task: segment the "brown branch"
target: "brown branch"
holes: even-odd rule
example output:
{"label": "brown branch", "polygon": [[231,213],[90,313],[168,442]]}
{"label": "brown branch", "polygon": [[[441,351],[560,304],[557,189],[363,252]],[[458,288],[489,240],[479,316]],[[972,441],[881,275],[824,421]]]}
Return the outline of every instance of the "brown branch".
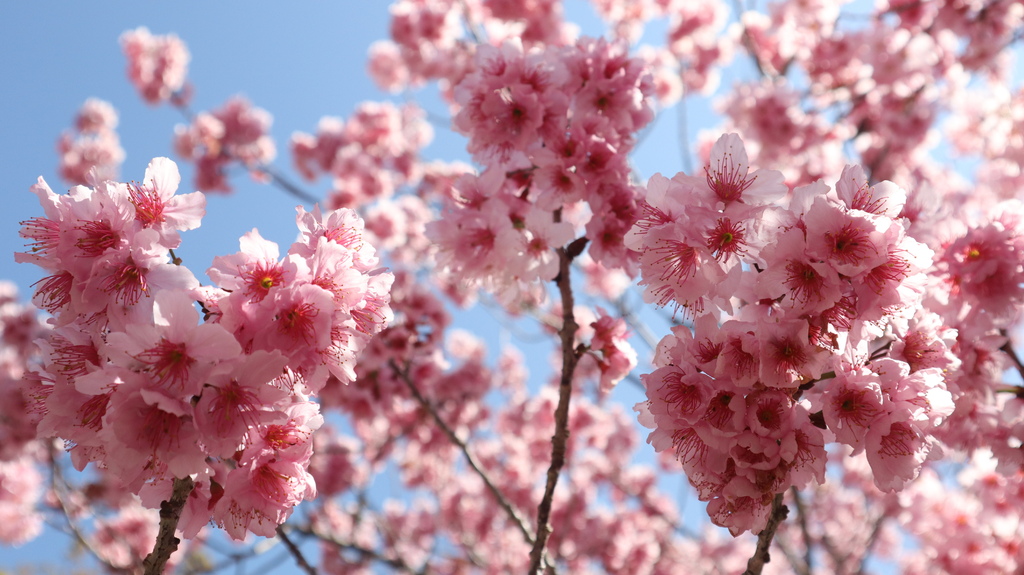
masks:
{"label": "brown branch", "polygon": [[1006,341],[999,349],[1005,353],[1011,360],[1019,374],[1024,378],[1024,364],[1014,349],[1006,331],[1005,330],[1001,330],[1003,336],[1006,337]]}
{"label": "brown branch", "polygon": [[536,537],[530,554],[531,562],[530,573],[537,573],[541,568],[544,551],[551,529],[549,522],[554,493],[565,459],[569,435],[568,425],[573,373],[584,348],[574,348],[575,336],[578,329],[573,310],[574,300],[570,279],[570,269],[572,258],[583,250],[577,247],[579,240],[575,240],[569,247],[556,249],[559,260],[559,273],[555,280],[559,289],[562,301],[562,325],[559,331],[562,347],[562,368],[559,386],[559,399],[555,414],[555,430],[552,440],[552,454],[544,494],[538,508]]}
{"label": "brown branch", "polygon": [[48,451],[51,470],[51,487],[60,509],[61,513],[67,524],[67,528],[70,534],[81,547],[87,551],[110,572],[117,574],[121,573],[130,574],[132,570],[114,565],[87,539],[73,519],[64,495],[70,490],[57,461],[52,444]]}
{"label": "brown branch", "polygon": [[780,533],[774,538],[773,542],[777,549],[781,551],[792,568],[797,575],[812,575],[806,570],[806,566],[789,545],[784,534]]}
{"label": "brown branch", "polygon": [[160,504],[160,528],[153,551],[146,557],[143,563],[145,575],[161,575],[169,558],[177,549],[181,540],[174,536],[183,509],[189,495],[195,486],[191,477],[174,478],[171,497]]}
{"label": "brown branch", "polygon": [[322,541],[333,545],[343,550],[355,552],[364,559],[376,561],[386,565],[400,572],[412,574],[421,573],[425,573],[426,569],[417,571],[402,559],[387,557],[375,550],[361,546],[357,544],[341,541],[329,535],[322,533],[311,527],[293,527],[294,531],[307,535],[315,537]]}
{"label": "brown branch", "polygon": [[284,529],[284,525],[279,525],[276,530],[277,535],[284,544],[295,559],[299,567],[309,575],[317,575],[316,569],[310,565],[296,544],[288,536]]}
{"label": "brown branch", "polygon": [[866,565],[868,557],[871,553],[880,535],[882,526],[888,515],[883,512],[877,519],[873,526],[857,569],[855,575],[863,575]]}
{"label": "brown branch", "polygon": [[739,0],[733,0],[733,6],[736,13],[737,21],[741,27],[742,43],[749,53],[760,77],[765,78],[770,77],[766,69],[759,56],[754,40],[747,27],[742,21],[742,16],[746,11]]}
{"label": "brown branch", "polygon": [[271,181],[280,188],[294,197],[310,205],[316,204],[318,199],[284,177],[269,165],[261,165],[249,168],[252,170],[270,177]]}
{"label": "brown branch", "polygon": [[407,370],[400,370],[395,360],[389,360],[389,365],[398,377],[403,380],[420,406],[430,414],[437,425],[448,437],[453,444],[459,448],[468,464],[482,480],[489,491],[524,536],[525,541],[529,544],[534,544],[534,539],[526,522],[490,478],[470,451],[467,445],[441,417],[432,404],[425,398],[409,376]]}
{"label": "brown branch", "polygon": [[783,493],[779,493],[775,497],[772,504],[771,514],[765,527],[758,535],[757,547],[753,555],[748,561],[747,568],[742,575],[760,575],[765,564],[770,562],[769,549],[775,534],[780,524],[784,521],[788,514],[788,509],[783,503]]}
{"label": "brown branch", "polygon": [[802,536],[805,549],[803,558],[804,566],[801,572],[808,574],[813,573],[813,559],[812,555],[813,547],[813,543],[808,524],[808,511],[802,500],[800,492],[796,487],[792,487],[791,490],[793,501],[797,511],[797,520]]}

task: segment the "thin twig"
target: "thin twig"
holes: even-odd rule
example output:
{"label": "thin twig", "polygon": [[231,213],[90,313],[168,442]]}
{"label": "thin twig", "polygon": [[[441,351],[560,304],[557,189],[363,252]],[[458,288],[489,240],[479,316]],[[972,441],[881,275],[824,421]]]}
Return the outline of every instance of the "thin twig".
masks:
{"label": "thin twig", "polygon": [[1002,335],[1006,337],[1006,341],[999,349],[1007,355],[1013,363],[1021,377],[1024,378],[1024,363],[1017,354],[1007,333],[1006,330],[1001,330]]}
{"label": "thin twig", "polygon": [[769,549],[775,534],[779,526],[788,514],[788,509],[783,503],[783,493],[779,493],[775,497],[772,504],[772,510],[765,528],[758,535],[757,547],[754,554],[748,561],[747,568],[742,575],[760,575],[765,564],[770,561]]}
{"label": "thin twig", "polygon": [[780,550],[797,575],[811,575],[802,561],[788,544],[787,538],[781,533],[776,535],[773,541],[774,545]]}
{"label": "thin twig", "polygon": [[480,45],[484,44],[483,39],[483,35],[481,31],[478,31],[476,23],[471,20],[470,15],[471,17],[469,6],[467,2],[464,0],[459,4],[461,4],[463,16],[463,21],[466,29],[475,44]]}
{"label": "thin twig", "polygon": [[174,478],[171,497],[160,504],[160,524],[159,531],[153,551],[146,557],[143,563],[145,575],[161,575],[169,558],[177,549],[181,540],[174,536],[183,509],[190,493],[194,487],[194,483],[191,477]]}
{"label": "thin twig", "polygon": [[389,360],[389,365],[398,377],[403,380],[418,403],[431,415],[435,422],[449,438],[452,443],[459,448],[468,464],[482,480],[489,491],[524,536],[525,541],[531,545],[535,542],[526,522],[507,499],[486,473],[469,450],[467,445],[441,417],[432,404],[425,398],[409,376],[406,370],[401,370],[394,360]]}
{"label": "thin twig", "polygon": [[813,544],[808,525],[807,509],[802,500],[802,496],[796,487],[792,487],[791,490],[792,497],[797,511],[797,519],[802,535],[805,549],[804,552],[804,561],[805,567],[803,573],[809,573],[813,572],[813,559],[812,554],[813,548]]}
{"label": "thin twig", "polygon": [[736,12],[736,17],[742,31],[742,41],[744,46],[750,54],[761,79],[768,77],[766,70],[760,59],[752,36],[751,36],[747,27],[742,21],[742,16],[746,10],[742,5],[740,0],[733,0],[733,5]]}
{"label": "thin twig", "polygon": [[286,192],[307,204],[312,205],[317,203],[318,199],[287,179],[270,166],[266,165],[262,165],[250,168],[271,178],[272,182]]}
{"label": "thin twig", "polygon": [[294,542],[290,539],[285,530],[283,525],[279,525],[276,530],[277,535],[295,559],[299,567],[309,575],[317,575],[316,569],[308,563],[302,552]]}
{"label": "thin twig", "polygon": [[882,513],[875,522],[866,544],[857,570],[855,575],[863,575],[867,562],[868,557],[871,553],[880,535],[882,526],[888,516],[884,513]]}
{"label": "thin twig", "polygon": [[[221,153],[232,159],[240,162],[248,169],[265,175],[271,178],[272,182],[286,192],[307,204],[312,205],[318,202],[317,198],[290,181],[275,170],[272,166],[264,165],[249,166],[244,162],[221,149]],[[182,100],[178,100],[173,103],[179,111],[190,123],[194,121],[195,115]]]}
{"label": "thin twig", "polygon": [[92,556],[112,573],[132,573],[132,570],[114,565],[86,538],[73,519],[65,499],[64,495],[68,490],[68,485],[56,460],[53,446],[49,450],[49,455],[51,470],[51,480],[52,490],[60,508],[61,513],[66,521],[68,531],[80,546],[88,551]]}
{"label": "thin twig", "polygon": [[656,350],[659,340],[645,323],[641,321],[636,315],[634,311],[626,306],[624,299],[620,297],[615,302],[616,311],[651,350]]}
{"label": "thin twig", "polygon": [[[576,333],[578,326],[573,313],[574,301],[570,278],[571,260],[583,250],[577,239],[566,248],[556,249],[559,260],[559,273],[555,280],[561,294],[562,316],[563,322],[559,331],[562,347],[562,368],[559,386],[559,399],[555,414],[555,430],[552,440],[552,453],[544,495],[538,507],[537,526],[537,533],[530,555],[531,561],[530,574],[537,573],[541,568],[544,551],[551,529],[549,522],[555,487],[564,464],[569,435],[569,408],[574,370],[584,349],[574,347]],[[581,238],[585,244],[586,238]]]}
{"label": "thin twig", "polygon": [[375,550],[361,546],[357,544],[341,541],[333,537],[318,531],[310,527],[292,527],[296,532],[315,537],[320,540],[333,545],[343,550],[355,552],[365,559],[379,562],[388,566],[400,572],[413,574],[425,572],[425,569],[417,571],[402,559],[387,557]]}

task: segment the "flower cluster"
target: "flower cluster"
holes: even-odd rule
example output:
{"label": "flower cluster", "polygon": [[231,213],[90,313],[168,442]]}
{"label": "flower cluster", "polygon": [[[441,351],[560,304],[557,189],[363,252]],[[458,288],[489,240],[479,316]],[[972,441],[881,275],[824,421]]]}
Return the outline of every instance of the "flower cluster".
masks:
{"label": "flower cluster", "polygon": [[[179,173],[172,161],[160,157],[150,163],[142,183],[100,182],[95,188],[75,187],[66,195],[54,194],[42,180],[34,187],[46,215],[23,222],[22,236],[30,240],[31,252],[17,254],[18,261],[35,263],[52,274],[41,280],[33,301],[53,315],[54,330],[41,342],[43,369],[28,379],[28,393],[35,401],[40,437],[63,437],[79,470],[92,461],[153,508],[169,498],[173,479],[191,477],[194,483],[180,526],[188,538],[212,519],[239,540],[248,532],[271,536],[299,501],[316,496],[315,484],[306,469],[312,450],[312,433],[323,420],[312,398],[332,373],[339,381],[351,381],[355,355],[389,318],[388,293],[392,277],[378,268],[374,249],[362,240],[362,223],[352,211],[298,213],[300,237],[282,260],[276,245],[261,238],[255,229],[241,239],[241,252],[217,258],[207,273],[219,285],[203,287],[172,253],[180,242],[179,232],[199,227],[206,200],[200,192],[176,195]],[[201,323],[196,301],[201,302],[205,321]]]}
{"label": "flower cluster", "polygon": [[146,27],[122,33],[121,40],[122,48],[128,59],[128,77],[145,101],[150,104],[158,104],[180,96],[185,84],[190,56],[186,46],[176,35],[152,35]]}
{"label": "flower cluster", "polygon": [[236,162],[241,164],[257,177],[263,177],[262,169],[276,156],[275,144],[268,134],[272,120],[271,115],[264,110],[253,106],[242,97],[232,97],[221,108],[212,112],[201,112],[194,117],[190,126],[180,125],[175,127],[174,145],[176,153],[196,165],[195,187],[205,192],[231,191],[228,179],[227,168]]}
{"label": "flower cluster", "polygon": [[[585,38],[572,46],[542,51],[525,49],[510,41],[499,47],[482,46],[477,53],[476,70],[455,87],[455,97],[461,108],[454,120],[455,128],[469,137],[468,149],[486,168],[481,175],[466,175],[455,183],[457,196],[449,201],[444,219],[428,228],[428,235],[439,244],[439,262],[452,273],[492,290],[506,303],[535,288],[536,280],[552,280],[558,272],[554,248],[564,247],[574,236],[576,227],[585,227],[593,259],[609,267],[633,269],[633,258],[620,241],[637,214],[636,191],[630,183],[626,155],[634,143],[634,133],[651,120],[652,112],[646,99],[652,87],[640,61],[629,57],[622,46]],[[580,211],[586,207],[596,215],[588,220]]]}
{"label": "flower cluster", "polygon": [[[650,440],[659,451],[673,449],[715,522],[737,533],[764,527],[774,496],[793,486],[804,487],[810,479],[824,481],[825,443],[831,438],[866,452],[878,487],[897,490],[916,475],[934,445],[929,431],[953,410],[940,367],[911,370],[909,363],[883,355],[903,335],[923,293],[922,271],[931,264],[931,250],[909,237],[899,216],[906,194],[888,181],[870,187],[859,167],[847,167],[834,191],[820,181],[788,192],[781,173],[763,169],[750,173],[743,143],[732,133],[715,143],[704,179],[681,174],[670,180],[656,175],[649,184],[644,216],[626,240],[639,253],[645,301],[673,305],[696,318],[692,328],[678,327],[660,343],[654,372],[643,376],[649,401],[638,406],[643,423],[654,428]],[[788,206],[778,205],[788,195]]]}
{"label": "flower cluster", "polygon": [[116,128],[118,121],[117,112],[110,103],[90,97],[82,106],[77,114],[74,132],[63,132],[57,145],[60,156],[59,172],[62,179],[72,184],[85,185],[116,178],[125,153],[120,144]]}
{"label": "flower cluster", "polygon": [[321,118],[316,135],[297,133],[293,135],[290,144],[296,169],[309,181],[321,174],[329,174],[333,179],[333,188],[326,202],[332,208],[344,207],[357,208],[378,199],[391,197],[398,187],[415,182],[419,177],[418,152],[433,138],[430,126],[423,120],[424,112],[414,105],[408,105],[400,108],[389,103],[362,103],[347,121],[331,117]]}

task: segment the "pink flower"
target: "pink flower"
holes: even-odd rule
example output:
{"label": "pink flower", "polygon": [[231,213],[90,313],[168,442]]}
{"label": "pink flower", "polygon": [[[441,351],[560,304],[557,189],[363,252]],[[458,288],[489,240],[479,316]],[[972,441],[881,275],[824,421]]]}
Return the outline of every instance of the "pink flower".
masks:
{"label": "pink flower", "polygon": [[199,445],[192,415],[193,409],[190,403],[165,391],[146,387],[138,377],[132,377],[114,388],[104,416],[104,427],[107,431],[107,453],[117,456],[104,458],[112,472],[117,473],[132,490],[138,489],[158,469],[164,467],[173,477],[185,477],[203,467],[206,456]]}
{"label": "pink flower", "polygon": [[757,290],[762,296],[774,299],[782,296],[782,305],[793,310],[798,315],[821,312],[835,305],[840,299],[843,287],[838,272],[832,267],[807,253],[807,246],[803,231],[798,228],[791,228],[779,236],[777,243],[762,252],[766,257],[768,269],[757,276]]}
{"label": "pink flower", "polygon": [[120,40],[124,52],[128,59],[128,76],[145,101],[150,104],[156,104],[168,100],[183,88],[190,56],[184,43],[176,35],[153,36],[145,26],[123,33]]}
{"label": "pink flower", "polygon": [[241,237],[239,241],[240,251],[234,255],[214,257],[213,264],[207,271],[208,276],[223,289],[239,293],[247,301],[258,303],[278,289],[291,283],[295,278],[298,270],[294,262],[289,260],[283,262],[279,261],[279,249],[276,243],[263,239],[258,230],[254,229]]}
{"label": "pink flower", "polygon": [[167,158],[154,158],[147,167],[142,184],[127,184],[127,192],[131,202],[135,207],[135,219],[142,228],[154,228],[160,233],[162,244],[170,248],[177,247],[180,241],[177,232],[198,228],[205,213],[206,197],[200,192],[179,195],[175,194],[180,182],[180,176],[176,164]]}
{"label": "pink flower", "polygon": [[319,353],[330,345],[334,306],[332,294],[320,287],[310,284],[281,287],[273,295],[250,309],[250,314],[243,320],[258,325],[259,329],[252,329],[251,349],[278,350],[288,356],[290,365],[310,368],[320,363]]}
{"label": "pink flower", "polygon": [[276,528],[288,518],[294,506],[304,499],[313,499],[316,495],[316,488],[313,479],[299,463],[280,459],[268,454],[248,464],[230,471],[223,485],[224,493],[212,510],[214,521],[221,525],[233,539],[242,540],[249,533],[273,538]]}
{"label": "pink flower", "polygon": [[224,173],[231,162],[237,162],[248,168],[255,177],[264,177],[258,169],[272,161],[276,154],[274,142],[268,134],[273,118],[265,110],[252,106],[245,98],[233,97],[226,102],[223,107],[211,113],[206,112],[198,113],[189,127],[180,125],[175,128],[174,146],[177,153],[197,165],[197,170],[195,187],[207,193],[217,191],[228,192],[232,189]]}
{"label": "pink flower", "polygon": [[931,451],[933,441],[923,435],[918,427],[912,423],[900,420],[900,414],[893,414],[888,420],[880,419],[871,425],[865,438],[865,448],[875,484],[879,489],[887,491],[897,491],[902,489],[906,483],[917,477],[923,463]]}
{"label": "pink flower", "polygon": [[0,540],[9,545],[20,545],[35,538],[41,531],[43,518],[36,508],[42,494],[43,478],[29,456],[25,455],[19,458],[0,462]]}
{"label": "pink flower", "polygon": [[802,383],[819,377],[824,370],[828,358],[824,351],[811,344],[808,335],[808,324],[802,320],[786,320],[775,322],[768,320],[759,323],[754,330],[759,348],[756,354],[760,362],[759,381],[768,387],[781,388],[796,388]]}
{"label": "pink flower", "polygon": [[890,219],[860,217],[854,212],[847,212],[829,203],[823,196],[818,196],[804,217],[804,223],[807,228],[807,254],[827,263],[840,274],[846,276],[855,276],[885,263],[888,256],[888,239],[884,233],[892,223]]}
{"label": "pink flower", "polygon": [[855,454],[864,448],[864,440],[869,429],[877,423],[883,425],[888,421],[889,408],[883,404],[883,396],[876,374],[864,368],[851,371],[838,371],[835,378],[827,381],[823,397],[823,415],[828,429],[834,433],[837,440],[853,447]]}
{"label": "pink flower", "polygon": [[215,323],[199,323],[199,314],[191,297],[180,291],[164,290],[157,293],[154,299],[152,321],[129,324],[124,332],[114,332],[107,335],[107,353],[122,366],[135,368],[148,374],[156,385],[187,398],[198,396],[208,376],[224,362],[239,356],[241,347],[235,339],[222,325]]}
{"label": "pink flower", "polygon": [[257,351],[237,358],[234,362],[225,361],[214,377],[209,378],[203,387],[194,408],[195,424],[207,453],[224,458],[229,458],[252,442],[250,435],[255,433],[259,426],[280,418],[282,414],[276,413],[273,407],[288,397],[289,393],[273,384],[273,380],[281,376],[288,359],[278,352]]}
{"label": "pink flower", "polygon": [[742,142],[737,134],[725,134],[718,139],[712,148],[709,166],[705,168],[705,179],[679,174],[675,178],[707,194],[706,205],[715,206],[719,202],[728,212],[732,203],[737,202],[752,206],[758,206],[771,204],[785,196],[788,190],[784,183],[782,174],[778,171],[761,169],[750,173],[748,157]]}
{"label": "pink flower", "polygon": [[862,168],[855,165],[849,165],[844,168],[842,175],[836,184],[836,193],[849,209],[867,212],[874,215],[895,218],[900,215],[907,200],[906,192],[891,182],[887,181],[880,182],[874,186],[870,186]]}
{"label": "pink flower", "polygon": [[599,368],[601,372],[600,389],[606,393],[619,381],[627,375],[637,365],[637,358],[635,350],[627,343],[627,327],[624,319],[608,316],[603,309],[598,308],[599,316],[598,320],[590,324],[594,331],[590,346],[593,350],[601,352],[602,356],[599,362]]}

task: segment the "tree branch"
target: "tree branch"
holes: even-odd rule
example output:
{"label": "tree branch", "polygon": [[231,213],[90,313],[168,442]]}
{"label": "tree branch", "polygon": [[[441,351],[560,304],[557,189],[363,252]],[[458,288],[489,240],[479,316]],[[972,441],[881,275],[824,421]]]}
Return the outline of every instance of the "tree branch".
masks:
{"label": "tree branch", "polygon": [[1001,330],[1003,336],[1006,337],[1006,341],[999,349],[1005,353],[1009,357],[1019,374],[1024,378],[1024,364],[1013,347],[1012,343],[1006,330]]}
{"label": "tree branch", "polygon": [[174,478],[171,497],[166,501],[162,502],[160,508],[160,526],[154,549],[145,559],[143,563],[145,575],[161,575],[171,554],[177,550],[180,540],[174,535],[183,509],[189,495],[195,486],[191,477]]}
{"label": "tree branch", "polygon": [[736,18],[741,28],[742,38],[742,43],[750,55],[757,71],[761,78],[765,78],[769,76],[766,69],[759,56],[754,40],[746,26],[742,21],[742,16],[746,10],[742,5],[740,0],[733,0],[733,6],[736,13]]}
{"label": "tree branch", "polygon": [[422,394],[408,375],[407,370],[401,370],[394,360],[389,360],[389,365],[398,377],[403,380],[416,400],[432,417],[435,422],[449,438],[453,444],[459,448],[468,464],[483,481],[486,487],[523,535],[526,542],[531,545],[535,542],[526,522],[489,477],[469,450],[467,445],[441,417],[434,407]]}
{"label": "tree branch", "polygon": [[262,165],[261,166],[251,167],[252,170],[268,176],[275,185],[291,195],[307,204],[312,205],[318,202],[317,198],[302,189],[284,177],[270,166]]}
{"label": "tree branch", "polygon": [[809,531],[807,510],[802,500],[802,496],[796,487],[792,487],[791,490],[793,501],[797,511],[797,519],[802,535],[804,546],[804,568],[802,572],[808,574],[813,572],[813,558],[812,554],[813,548],[813,542]]}
{"label": "tree branch", "polygon": [[320,540],[331,544],[343,550],[352,551],[358,554],[365,559],[376,561],[384,564],[400,572],[412,574],[426,572],[426,568],[418,571],[412,567],[401,558],[391,558],[385,556],[373,549],[366,548],[354,543],[348,543],[340,540],[309,527],[305,528],[301,527],[293,527],[296,532],[315,537]]}
{"label": "tree branch", "polygon": [[317,575],[316,569],[308,563],[302,552],[294,542],[288,537],[283,524],[277,527],[276,532],[278,537],[284,544],[295,559],[299,567],[309,575]]}
{"label": "tree branch", "polygon": [[765,564],[770,562],[769,549],[775,534],[780,524],[784,521],[788,514],[788,509],[783,503],[783,493],[778,493],[773,500],[771,514],[765,527],[758,535],[757,547],[754,554],[748,561],[747,568],[742,575],[760,575]]}
{"label": "tree branch", "polygon": [[118,573],[131,574],[132,570],[113,565],[85,536],[71,517],[71,513],[64,496],[68,490],[68,485],[56,460],[52,444],[48,450],[51,470],[51,484],[53,493],[60,508],[61,513],[67,524],[67,529],[70,534],[82,548],[86,550],[111,573]]}
{"label": "tree branch", "polygon": [[877,519],[873,526],[860,561],[855,575],[863,575],[866,566],[867,560],[877,542],[879,536],[884,522],[888,516],[883,512]]}
{"label": "tree branch", "polygon": [[[562,325],[559,331],[562,347],[562,368],[559,386],[559,399],[555,414],[555,430],[552,440],[552,453],[544,495],[538,507],[537,526],[537,534],[530,554],[531,560],[530,574],[537,573],[541,568],[546,543],[551,532],[549,521],[554,492],[562,468],[564,464],[569,435],[569,407],[571,396],[573,373],[583,350],[574,347],[576,331],[579,329],[573,313],[574,301],[570,278],[571,253],[579,251],[560,248],[556,252],[559,258],[559,273],[555,280],[560,292],[562,303]],[[570,244],[570,249],[576,245],[578,240]]]}

